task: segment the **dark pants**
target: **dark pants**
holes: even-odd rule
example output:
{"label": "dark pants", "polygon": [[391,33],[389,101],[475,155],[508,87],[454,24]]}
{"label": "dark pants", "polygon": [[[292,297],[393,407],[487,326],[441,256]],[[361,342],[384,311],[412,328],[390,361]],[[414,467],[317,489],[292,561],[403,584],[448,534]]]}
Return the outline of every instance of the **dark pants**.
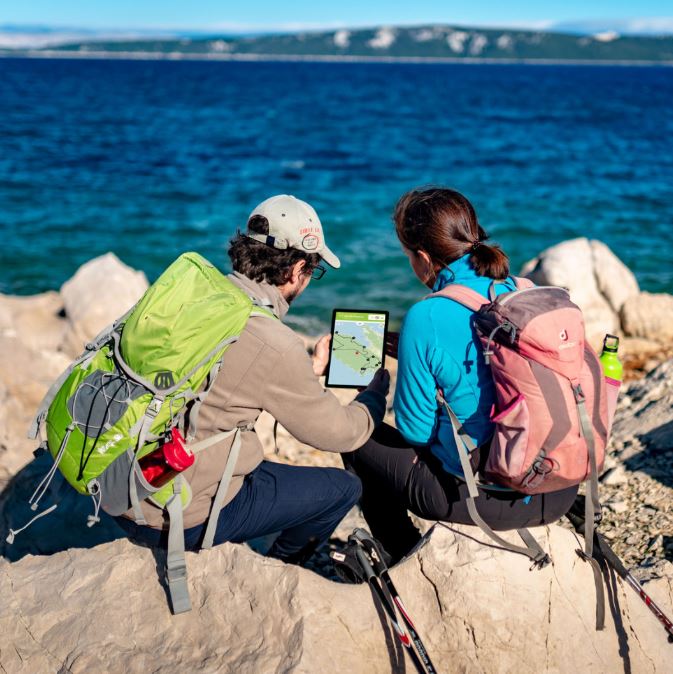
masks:
{"label": "dark pants", "polygon": [[[268,554],[289,561],[299,561],[303,551],[311,549],[328,539],[340,521],[361,496],[361,484],[357,477],[341,469],[291,466],[264,461],[246,477],[243,486],[231,502],[220,511],[214,543],[233,542],[238,543],[281,531]],[[127,518],[117,517],[117,521],[135,542],[155,547],[166,547],[167,532],[136,524]],[[206,523],[185,530],[185,549],[198,550],[206,527]]]}
{"label": "dark pants", "polygon": [[[363,447],[353,452],[342,455],[346,468],[361,479],[363,487],[361,507],[372,533],[396,561],[406,555],[420,540],[420,533],[408,516],[408,510],[421,518],[465,524],[473,524],[466,507],[467,489],[465,482],[446,472],[439,461],[428,448],[410,447],[397,430],[383,423]],[[560,491],[528,497],[515,492],[481,491],[475,501],[479,514],[493,530],[511,530],[553,522],[561,518],[572,506],[578,490],[577,486]]]}

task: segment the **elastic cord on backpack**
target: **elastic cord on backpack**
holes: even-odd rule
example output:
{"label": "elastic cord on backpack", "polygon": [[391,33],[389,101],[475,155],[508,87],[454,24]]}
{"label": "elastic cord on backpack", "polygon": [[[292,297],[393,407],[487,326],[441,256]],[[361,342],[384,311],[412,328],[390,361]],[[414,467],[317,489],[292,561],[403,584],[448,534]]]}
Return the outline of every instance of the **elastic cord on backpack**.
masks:
{"label": "elastic cord on backpack", "polygon": [[87,517],[87,526],[90,528],[100,521],[99,513],[102,501],[102,497],[100,485],[97,480],[92,480],[87,487],[91,496],[94,506],[94,514]]}
{"label": "elastic cord on backpack", "polygon": [[37,520],[47,515],[57,508],[58,504],[54,504],[44,511],[40,513],[35,516],[28,522],[23,526],[16,530],[10,528],[8,536],[6,537],[6,541],[9,545],[13,544],[16,536],[17,535],[29,527]]}
{"label": "elastic cord on backpack", "polygon": [[28,502],[31,506],[31,510],[37,510],[39,503],[49,487],[54,477],[64,453],[71,433],[74,429],[74,424],[70,424],[67,429],[54,462],[50,469],[39,484],[33,493]]}

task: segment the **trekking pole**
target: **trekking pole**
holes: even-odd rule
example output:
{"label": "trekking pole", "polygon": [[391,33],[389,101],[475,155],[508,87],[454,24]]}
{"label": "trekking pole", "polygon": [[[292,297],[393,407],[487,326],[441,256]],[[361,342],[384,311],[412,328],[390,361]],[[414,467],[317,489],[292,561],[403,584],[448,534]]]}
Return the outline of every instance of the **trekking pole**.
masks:
{"label": "trekking pole", "polygon": [[[673,644],[673,623],[664,613],[645,591],[640,583],[624,565],[620,558],[615,553],[601,534],[595,531],[594,537],[597,547],[604,559],[629,586],[637,593],[663,626],[667,633],[669,642]],[[584,518],[576,512],[572,510],[565,514],[578,533],[584,534]]]}
{"label": "trekking pole", "polygon": [[[350,538],[358,543],[360,547],[356,548],[356,554],[360,560],[359,550],[364,548],[366,560],[376,578],[384,584],[380,588],[377,583],[377,588],[385,598],[389,614],[400,639],[412,656],[418,669],[417,658],[422,662],[422,669],[418,670],[428,674],[435,674],[436,670],[420,637],[417,632],[415,627],[390,576],[380,548],[375,540],[363,529],[356,529]],[[398,612],[406,626],[408,634],[398,628],[399,623],[397,617]],[[417,654],[411,647],[409,636],[415,647]]]}
{"label": "trekking pole", "polygon": [[355,554],[365,574],[367,581],[379,600],[384,610],[390,619],[398,638],[409,654],[419,674],[432,674],[433,670],[427,670],[413,648],[409,636],[406,632],[403,625],[399,621],[394,606],[386,596],[381,586],[367,554],[364,552],[363,548],[358,545],[355,549]]}

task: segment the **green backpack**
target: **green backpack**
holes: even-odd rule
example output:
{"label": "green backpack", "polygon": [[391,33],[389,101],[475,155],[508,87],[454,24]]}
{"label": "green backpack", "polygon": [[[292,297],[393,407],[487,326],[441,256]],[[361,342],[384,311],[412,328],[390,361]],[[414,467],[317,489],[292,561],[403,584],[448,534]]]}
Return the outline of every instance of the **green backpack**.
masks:
{"label": "green backpack", "polygon": [[[99,508],[118,516],[132,508],[137,524],[146,524],[140,504],[145,498],[166,509],[169,516],[168,556],[166,574],[174,614],[192,609],[187,588],[182,513],[191,500],[191,488],[181,474],[158,489],[144,479],[138,460],[153,452],[174,428],[185,429],[185,412],[189,409],[187,447],[193,454],[234,435],[231,451],[213,503],[202,547],[212,547],[217,520],[239,453],[241,432],[252,428],[246,426],[219,433],[195,444],[199,409],[217,377],[225,350],[238,339],[251,315],[275,317],[269,309],[259,305],[200,255],[192,252],[181,255],[148,290],[131,310],[95,338],[49,389],[27,435],[36,439],[43,423],[46,427],[46,446],[55,462],[30,499],[31,509],[36,510],[57,470],[75,490],[94,499],[94,514],[88,517],[88,527],[99,521]],[[23,528],[9,533],[8,542],[12,541]],[[25,525],[55,509],[55,504]]]}

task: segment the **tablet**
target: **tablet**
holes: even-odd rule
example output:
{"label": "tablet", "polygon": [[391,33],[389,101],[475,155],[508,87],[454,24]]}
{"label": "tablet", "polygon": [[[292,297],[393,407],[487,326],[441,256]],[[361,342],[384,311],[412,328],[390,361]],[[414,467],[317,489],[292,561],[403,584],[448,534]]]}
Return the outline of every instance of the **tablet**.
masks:
{"label": "tablet", "polygon": [[371,381],[376,371],[384,365],[384,346],[388,324],[388,312],[379,310],[361,310],[334,309],[332,319],[330,355],[325,386],[336,388],[349,388],[366,387]]}

